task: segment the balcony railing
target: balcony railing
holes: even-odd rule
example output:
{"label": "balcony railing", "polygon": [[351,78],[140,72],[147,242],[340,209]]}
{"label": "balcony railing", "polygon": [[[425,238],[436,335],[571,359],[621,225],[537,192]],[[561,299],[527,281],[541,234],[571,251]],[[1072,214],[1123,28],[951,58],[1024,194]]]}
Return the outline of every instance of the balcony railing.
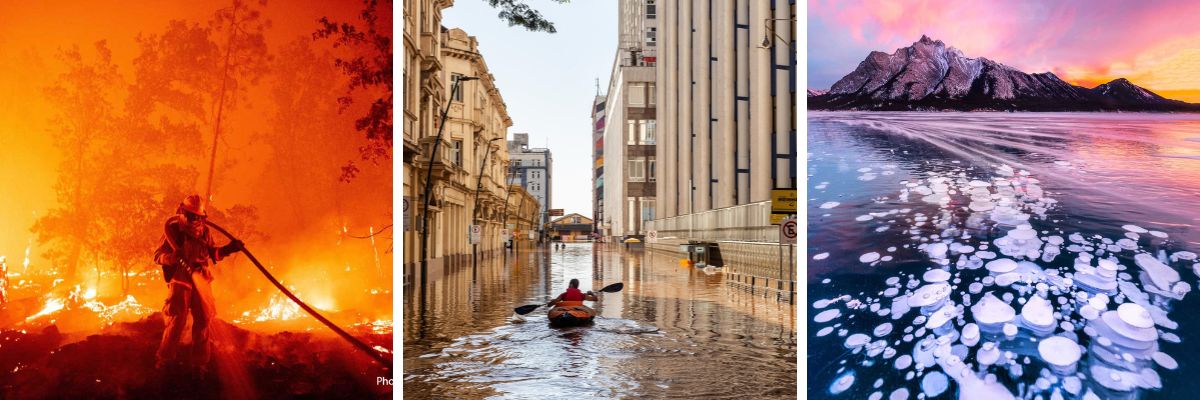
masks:
{"label": "balcony railing", "polygon": [[[458,168],[453,158],[452,149],[451,145],[447,140],[443,139],[438,147],[437,154],[433,156],[433,162],[434,168]],[[424,137],[420,141],[421,154],[419,158],[420,165],[423,167],[429,163],[433,145],[436,141],[436,137]]]}

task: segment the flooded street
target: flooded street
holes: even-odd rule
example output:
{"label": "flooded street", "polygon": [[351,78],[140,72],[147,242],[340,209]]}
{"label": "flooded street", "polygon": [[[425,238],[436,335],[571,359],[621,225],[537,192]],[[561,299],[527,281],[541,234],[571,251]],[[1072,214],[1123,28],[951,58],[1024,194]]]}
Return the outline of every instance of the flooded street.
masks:
{"label": "flooded street", "polygon": [[[721,273],[710,274],[680,265],[674,256],[640,250],[628,251],[614,245],[577,243],[560,250],[527,251],[513,257],[488,259],[473,270],[470,266],[446,274],[422,291],[419,282],[404,288],[404,396],[412,398],[629,398],[633,397],[718,398],[796,398],[796,361],[795,306],[739,291],[725,284]],[[583,291],[598,289],[612,283],[624,282],[623,291],[603,294],[592,306],[599,313],[593,326],[568,328],[550,328],[544,307],[520,318],[512,310],[520,305],[545,303],[562,292],[571,278],[578,278]]]}

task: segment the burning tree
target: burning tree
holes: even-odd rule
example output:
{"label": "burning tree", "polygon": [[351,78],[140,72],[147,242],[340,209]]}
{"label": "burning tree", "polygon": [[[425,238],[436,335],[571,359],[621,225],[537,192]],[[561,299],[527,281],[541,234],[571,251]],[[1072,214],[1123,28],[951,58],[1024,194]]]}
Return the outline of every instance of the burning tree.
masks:
{"label": "burning tree", "polygon": [[[216,114],[236,107],[246,88],[264,74],[270,60],[262,34],[268,23],[238,0],[229,8],[217,11],[207,25],[172,20],[162,34],[139,36],[140,53],[133,61],[133,83],[124,82],[104,41],[95,43],[95,60],[88,60],[76,46],[59,56],[67,68],[55,84],[44,91],[59,111],[52,121],[57,145],[65,153],[56,187],[61,204],[36,221],[33,231],[48,249],[47,256],[53,263],[66,266],[64,280],[77,281],[81,261],[91,262],[99,278],[102,264],[121,272],[123,290],[128,291],[128,274],[136,265],[149,265],[148,249],[153,248],[162,234],[162,222],[172,213],[179,200],[198,186],[204,151],[203,133],[209,126],[216,130]],[[226,212],[213,208],[213,215],[235,218],[228,224],[246,229],[255,216],[254,207],[235,206]]]}
{"label": "burning tree", "polygon": [[[391,0],[363,0],[364,8],[359,15],[361,25],[345,22],[333,22],[323,17],[319,22],[321,26],[313,35],[313,39],[332,39],[334,48],[348,47],[358,50],[349,56],[340,56],[333,61],[350,79],[346,94],[337,100],[344,109],[354,102],[352,94],[357,91],[367,91],[373,98],[366,114],[356,120],[356,129],[365,135],[366,143],[360,147],[360,159],[376,164],[390,159],[393,139],[392,119],[393,93],[392,4]],[[342,169],[342,180],[347,181],[352,180],[360,170],[351,160]]]}
{"label": "burning tree", "polygon": [[111,147],[111,139],[115,137],[117,114],[115,107],[117,93],[122,82],[106,42],[95,42],[96,60],[87,61],[77,45],[61,53],[58,57],[68,69],[59,76],[59,83],[45,89],[46,97],[60,110],[50,123],[57,128],[52,131],[57,146],[63,150],[65,156],[59,168],[61,173],[55,188],[63,206],[51,210],[36,222],[33,230],[41,242],[50,244],[46,257],[56,264],[66,266],[65,276],[69,279],[76,279],[80,262],[85,257],[99,256],[103,239],[94,233],[99,230],[98,214],[103,213],[104,209],[91,201],[108,179],[94,172],[117,160],[105,154],[104,149]]}
{"label": "burning tree", "polygon": [[[223,119],[246,97],[246,90],[264,76],[271,58],[262,32],[271,24],[259,12],[240,0],[234,0],[229,7],[217,10],[205,26],[178,20],[170,22],[166,31],[160,35],[138,36],[142,53],[133,61],[137,80],[131,90],[130,104],[134,115],[143,116],[153,122],[156,115],[165,118],[149,128],[168,134],[175,130],[192,131],[213,131],[213,137],[206,181],[209,195],[213,186],[217,149],[221,139]],[[200,135],[191,134],[195,139],[187,146],[200,148]]]}

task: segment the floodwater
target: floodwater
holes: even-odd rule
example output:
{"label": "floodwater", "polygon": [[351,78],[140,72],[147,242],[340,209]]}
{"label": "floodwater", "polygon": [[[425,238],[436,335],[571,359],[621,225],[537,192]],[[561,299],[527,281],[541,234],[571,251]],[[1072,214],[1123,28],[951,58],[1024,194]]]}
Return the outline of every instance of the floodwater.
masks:
{"label": "floodwater", "polygon": [[814,398],[1026,398],[1192,398],[1200,396],[1200,382],[1188,378],[1200,368],[1196,287],[1200,236],[1200,115],[1115,113],[851,113],[809,113],[808,160],[808,396]]}
{"label": "floodwater", "polygon": [[[797,365],[795,306],[737,290],[723,283],[723,275],[680,266],[675,258],[644,250],[624,250],[614,244],[569,243],[565,250],[533,250],[447,273],[442,279],[430,283],[422,294],[419,281],[404,290],[403,396],[416,399],[470,398],[795,398]],[[599,314],[591,327],[550,328],[544,308],[518,318],[511,310],[520,305],[544,303],[563,291],[571,278],[580,279],[580,289],[586,291],[623,281],[623,291],[603,294],[593,306]]]}

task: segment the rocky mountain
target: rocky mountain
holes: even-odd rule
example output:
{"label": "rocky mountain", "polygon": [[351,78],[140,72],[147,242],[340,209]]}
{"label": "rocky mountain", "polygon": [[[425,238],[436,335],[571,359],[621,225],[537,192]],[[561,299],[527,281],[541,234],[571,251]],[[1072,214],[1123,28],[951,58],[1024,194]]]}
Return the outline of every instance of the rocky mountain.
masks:
{"label": "rocky mountain", "polygon": [[918,41],[891,54],[876,51],[869,54],[855,70],[838,81],[824,94],[809,88],[809,108],[835,110],[938,110],[1079,111],[1200,111],[1200,105],[1163,98],[1122,78],[1090,89],[1070,84],[1049,72],[1029,74],[986,58],[969,58],[956,48],[946,46],[942,41],[922,36]]}
{"label": "rocky mountain", "polygon": [[822,95],[828,93],[828,91],[826,90],[812,89],[807,89],[807,96],[810,97]]}

